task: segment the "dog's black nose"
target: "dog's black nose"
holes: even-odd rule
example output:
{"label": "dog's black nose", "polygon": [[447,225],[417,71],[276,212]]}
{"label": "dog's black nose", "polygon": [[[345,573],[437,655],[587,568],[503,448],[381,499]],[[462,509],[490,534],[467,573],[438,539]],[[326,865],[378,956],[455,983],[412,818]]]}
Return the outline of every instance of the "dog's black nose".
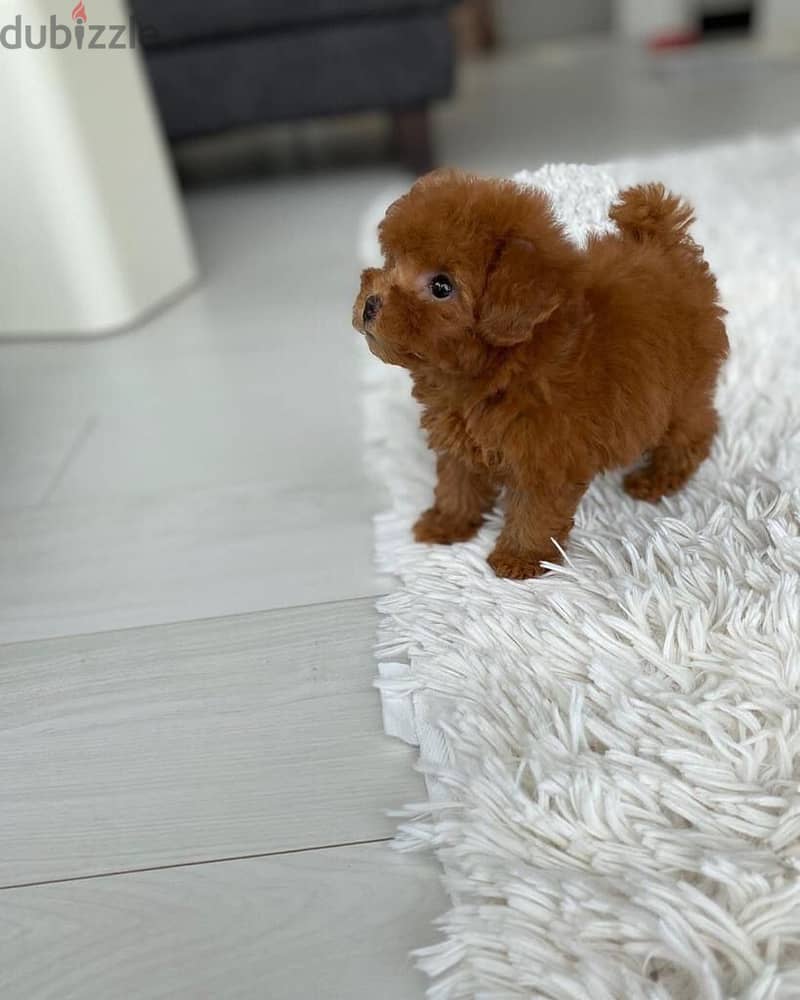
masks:
{"label": "dog's black nose", "polygon": [[377,314],[381,307],[382,302],[380,296],[374,294],[369,296],[368,296],[365,302],[362,316],[364,324],[366,324],[372,320]]}

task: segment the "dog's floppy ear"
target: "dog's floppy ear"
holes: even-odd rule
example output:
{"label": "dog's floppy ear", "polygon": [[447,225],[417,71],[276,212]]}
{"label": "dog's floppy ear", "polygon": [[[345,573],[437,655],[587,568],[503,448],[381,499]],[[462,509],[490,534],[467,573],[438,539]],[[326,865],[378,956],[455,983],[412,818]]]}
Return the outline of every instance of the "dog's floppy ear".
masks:
{"label": "dog's floppy ear", "polygon": [[561,303],[556,274],[542,267],[532,242],[521,238],[510,238],[500,243],[490,264],[486,282],[479,306],[478,331],[485,341],[497,347],[510,347],[530,340],[536,325],[547,319]]}

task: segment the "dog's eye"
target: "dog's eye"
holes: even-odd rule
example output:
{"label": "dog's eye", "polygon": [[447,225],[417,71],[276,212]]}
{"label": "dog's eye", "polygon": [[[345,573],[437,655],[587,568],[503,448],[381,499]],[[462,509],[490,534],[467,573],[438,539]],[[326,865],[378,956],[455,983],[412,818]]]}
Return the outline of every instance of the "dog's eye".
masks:
{"label": "dog's eye", "polygon": [[453,294],[454,288],[452,281],[446,274],[438,274],[430,281],[430,290],[435,299],[443,300],[448,298]]}

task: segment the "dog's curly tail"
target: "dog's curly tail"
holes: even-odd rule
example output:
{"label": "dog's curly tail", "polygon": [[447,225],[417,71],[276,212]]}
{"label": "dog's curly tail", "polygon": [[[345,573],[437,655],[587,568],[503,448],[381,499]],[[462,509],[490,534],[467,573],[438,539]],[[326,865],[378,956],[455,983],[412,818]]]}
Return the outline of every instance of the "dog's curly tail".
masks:
{"label": "dog's curly tail", "polygon": [[689,228],[695,219],[692,207],[683,199],[669,192],[662,183],[649,183],[628,188],[622,192],[612,207],[609,214],[624,236],[639,242],[651,239],[668,248],[680,246],[693,250],[700,251],[689,234]]}

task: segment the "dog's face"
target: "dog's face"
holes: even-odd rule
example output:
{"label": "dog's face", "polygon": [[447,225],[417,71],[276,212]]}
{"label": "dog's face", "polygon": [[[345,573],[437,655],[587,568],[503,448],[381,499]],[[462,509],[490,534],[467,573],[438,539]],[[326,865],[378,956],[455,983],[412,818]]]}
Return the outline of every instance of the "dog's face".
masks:
{"label": "dog's face", "polygon": [[365,269],[354,308],[353,325],[364,334],[371,351],[385,362],[410,368],[478,375],[494,357],[530,340],[537,325],[551,316],[562,303],[571,271],[575,269],[576,253],[553,220],[546,197],[506,181],[486,180],[454,171],[438,171],[419,180],[409,192],[390,207],[379,229],[385,267]]}

